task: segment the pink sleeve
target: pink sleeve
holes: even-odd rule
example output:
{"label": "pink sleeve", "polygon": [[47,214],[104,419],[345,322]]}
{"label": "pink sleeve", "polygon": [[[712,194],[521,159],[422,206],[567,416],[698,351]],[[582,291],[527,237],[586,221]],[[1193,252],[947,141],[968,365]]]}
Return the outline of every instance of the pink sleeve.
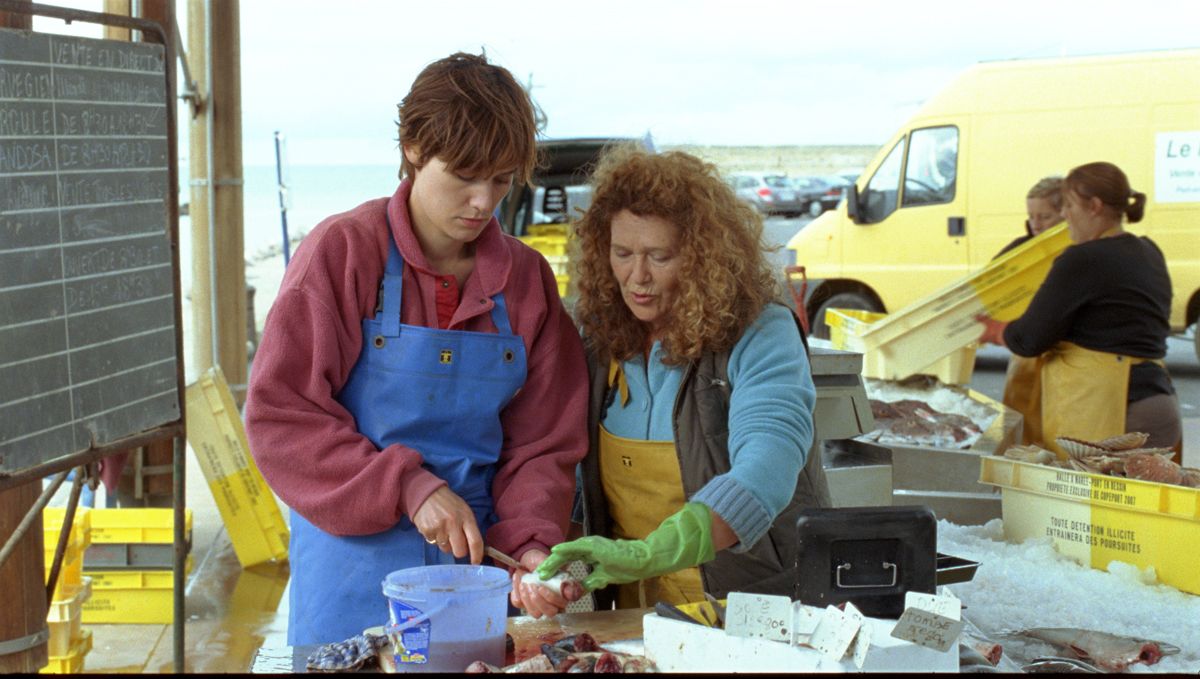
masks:
{"label": "pink sleeve", "polygon": [[[330,238],[318,239],[311,235],[292,261],[263,330],[262,341],[254,360],[245,410],[246,430],[254,459],[266,480],[283,502],[320,528],[334,535],[366,535],[388,529],[445,482],[421,468],[421,455],[405,446],[393,445],[381,452],[357,430],[353,416],[335,399],[361,351],[361,321],[363,310],[374,304],[374,290],[367,295],[363,285],[377,286],[378,274],[364,258],[375,257],[355,251],[353,242],[329,242]],[[344,262],[356,262],[356,267],[347,267]]]}
{"label": "pink sleeve", "polygon": [[548,551],[548,547],[563,541],[574,500],[576,466],[586,454],[588,439],[586,428],[587,372],[582,342],[577,330],[558,297],[556,280],[546,261],[538,257],[541,287],[532,286],[531,294],[545,295],[546,317],[532,340],[525,385],[501,415],[506,439],[493,489],[493,495],[498,521],[487,533],[487,542],[519,559],[524,552],[534,548]]}

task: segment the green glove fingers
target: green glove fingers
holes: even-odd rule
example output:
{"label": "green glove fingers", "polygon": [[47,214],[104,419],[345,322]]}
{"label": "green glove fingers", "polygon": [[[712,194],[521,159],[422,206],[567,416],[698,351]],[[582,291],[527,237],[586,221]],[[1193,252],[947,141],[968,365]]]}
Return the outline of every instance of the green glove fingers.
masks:
{"label": "green glove fingers", "polygon": [[593,572],[581,583],[590,591],[612,584],[627,583],[678,571],[705,563],[715,557],[711,534],[711,512],[705,504],[688,502],[681,510],[667,518],[643,540],[613,540],[597,536],[590,536],[554,546],[550,554],[537,568],[538,576],[543,579],[551,577],[570,562],[578,559],[594,565]]}

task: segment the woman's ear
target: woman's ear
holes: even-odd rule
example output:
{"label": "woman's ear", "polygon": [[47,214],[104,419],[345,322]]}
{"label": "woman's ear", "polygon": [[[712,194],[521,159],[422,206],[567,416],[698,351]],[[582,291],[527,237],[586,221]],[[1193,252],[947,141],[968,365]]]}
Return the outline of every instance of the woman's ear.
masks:
{"label": "woman's ear", "polygon": [[1094,196],[1088,199],[1088,211],[1090,214],[1097,215],[1101,214],[1104,210],[1104,205],[1101,199],[1096,196]]}
{"label": "woman's ear", "polygon": [[418,168],[423,165],[422,158],[418,148],[411,145],[402,146],[403,152],[405,158],[413,168]]}

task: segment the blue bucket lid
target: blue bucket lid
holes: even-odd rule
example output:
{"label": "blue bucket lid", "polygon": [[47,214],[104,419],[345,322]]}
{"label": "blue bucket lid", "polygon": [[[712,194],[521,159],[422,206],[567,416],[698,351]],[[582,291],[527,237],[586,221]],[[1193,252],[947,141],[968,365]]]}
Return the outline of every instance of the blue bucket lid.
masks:
{"label": "blue bucket lid", "polygon": [[442,596],[452,593],[469,593],[508,592],[511,588],[511,577],[506,570],[491,566],[447,564],[415,567],[390,572],[381,583],[384,596],[391,598],[410,599],[422,597],[427,594],[436,593]]}

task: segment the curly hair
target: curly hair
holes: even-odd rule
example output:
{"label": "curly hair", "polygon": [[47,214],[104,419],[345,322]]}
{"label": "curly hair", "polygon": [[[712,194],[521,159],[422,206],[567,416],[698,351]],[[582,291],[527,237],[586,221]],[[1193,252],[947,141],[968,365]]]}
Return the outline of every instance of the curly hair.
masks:
{"label": "curly hair", "polygon": [[574,311],[588,347],[603,359],[625,360],[646,350],[651,328],[636,318],[625,303],[610,264],[611,226],[613,218],[624,209],[639,217],[658,217],[678,227],[681,269],[678,292],[662,343],[664,364],[679,365],[698,359],[704,352],[729,350],[767,304],[779,295],[780,288],[764,252],[774,249],[763,241],[763,219],[723,181],[714,165],[684,152],[652,153],[635,144],[622,144],[605,149],[592,178],[593,194],[590,207],[575,227],[573,243],[579,297]]}

